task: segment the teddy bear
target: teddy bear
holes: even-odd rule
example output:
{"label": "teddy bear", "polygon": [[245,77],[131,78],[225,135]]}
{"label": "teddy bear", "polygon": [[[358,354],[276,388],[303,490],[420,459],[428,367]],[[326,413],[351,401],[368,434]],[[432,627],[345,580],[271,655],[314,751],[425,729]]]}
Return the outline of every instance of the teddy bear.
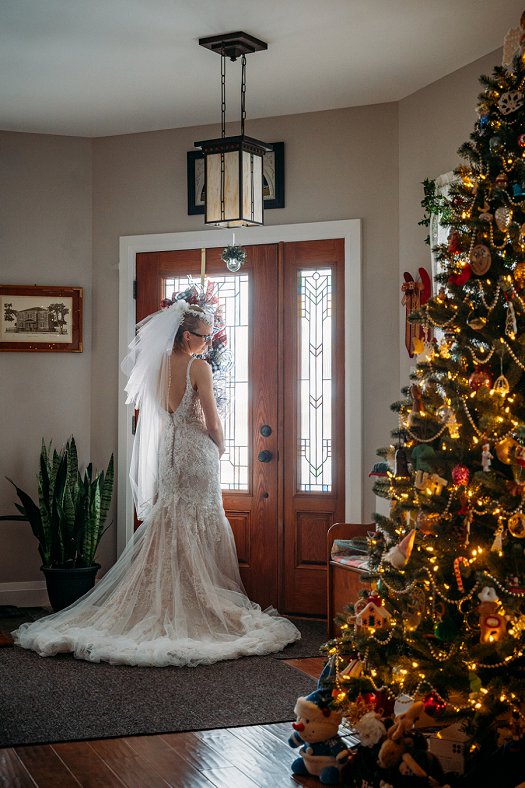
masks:
{"label": "teddy bear", "polygon": [[322,785],[335,785],[339,783],[341,770],[351,757],[351,752],[338,733],[340,723],[342,719],[342,712],[330,709],[331,692],[322,685],[333,672],[333,664],[330,660],[325,667],[318,682],[317,689],[305,697],[299,697],[295,706],[296,721],[292,725],[294,731],[287,741],[292,748],[300,747],[300,757],[293,762],[291,767],[293,774],[301,776],[313,775],[318,777]]}

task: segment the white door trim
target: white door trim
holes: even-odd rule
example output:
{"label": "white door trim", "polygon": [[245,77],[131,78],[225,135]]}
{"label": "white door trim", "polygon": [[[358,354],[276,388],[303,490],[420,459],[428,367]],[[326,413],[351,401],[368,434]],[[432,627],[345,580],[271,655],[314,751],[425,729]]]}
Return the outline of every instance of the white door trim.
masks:
{"label": "white door trim", "polygon": [[[248,245],[343,238],[345,243],[345,478],[346,522],[363,522],[362,499],[362,313],[361,268],[361,219],[331,221],[234,229],[237,244]],[[228,230],[203,228],[199,231],[161,234],[126,236],[120,237],[119,282],[119,364],[124,357],[135,332],[135,303],[133,297],[133,283],[135,278],[137,253],[202,248],[212,248],[229,244],[231,236]],[[117,550],[119,555],[133,533],[133,504],[128,477],[133,437],[131,431],[132,408],[125,405],[124,387],[126,378],[120,373],[118,420],[118,479]]]}

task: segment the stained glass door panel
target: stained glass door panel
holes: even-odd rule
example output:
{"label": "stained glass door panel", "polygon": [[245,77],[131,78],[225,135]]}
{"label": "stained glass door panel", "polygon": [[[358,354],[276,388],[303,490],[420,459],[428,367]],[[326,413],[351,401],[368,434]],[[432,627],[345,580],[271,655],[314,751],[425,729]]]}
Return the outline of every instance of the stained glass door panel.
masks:
{"label": "stained glass door panel", "polygon": [[344,520],[344,322],[344,247],[341,239],[283,244],[284,299],[288,306],[284,311],[283,334],[284,419],[287,429],[284,439],[283,573],[286,578],[283,590],[283,610],[319,615],[326,613],[327,530],[333,523]]}

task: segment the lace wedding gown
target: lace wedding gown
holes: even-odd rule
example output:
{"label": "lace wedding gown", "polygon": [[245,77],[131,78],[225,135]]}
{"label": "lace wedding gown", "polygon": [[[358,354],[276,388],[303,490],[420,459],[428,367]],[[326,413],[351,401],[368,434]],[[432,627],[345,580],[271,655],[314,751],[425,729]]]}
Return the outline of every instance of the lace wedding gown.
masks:
{"label": "lace wedding gown", "polygon": [[186,374],[186,386],[182,401],[174,413],[165,413],[159,460],[159,492],[155,504],[119,559],[94,589],[68,608],[32,623],[23,625],[13,633],[16,644],[45,656],[71,651],[79,659],[143,666],[195,665],[251,655],[261,655],[279,651],[301,636],[295,626],[272,609],[265,611],[246,597],[241,582],[233,534],[224,513],[219,482],[219,456],[217,447],[205,430],[199,399],[190,382],[191,359]]}

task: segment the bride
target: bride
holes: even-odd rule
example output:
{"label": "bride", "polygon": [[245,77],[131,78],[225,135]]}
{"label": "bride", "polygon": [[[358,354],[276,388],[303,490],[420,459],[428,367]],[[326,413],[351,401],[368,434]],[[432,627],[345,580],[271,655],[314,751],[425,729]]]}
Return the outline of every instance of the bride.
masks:
{"label": "bride", "polygon": [[196,665],[251,655],[274,653],[301,636],[294,625],[271,608],[265,611],[247,598],[241,582],[233,535],[223,509],[219,478],[219,459],[224,450],[224,438],[213,393],[210,364],[194,356],[204,354],[212,338],[213,316],[203,309],[181,300],[143,321],[122,368],[129,374],[127,397],[140,411],[134,444],[130,475],[137,512],[143,521],[118,560],[91,592],[64,610],[23,626],[13,633],[15,643],[44,657],[71,651],[77,659],[143,666]]}

